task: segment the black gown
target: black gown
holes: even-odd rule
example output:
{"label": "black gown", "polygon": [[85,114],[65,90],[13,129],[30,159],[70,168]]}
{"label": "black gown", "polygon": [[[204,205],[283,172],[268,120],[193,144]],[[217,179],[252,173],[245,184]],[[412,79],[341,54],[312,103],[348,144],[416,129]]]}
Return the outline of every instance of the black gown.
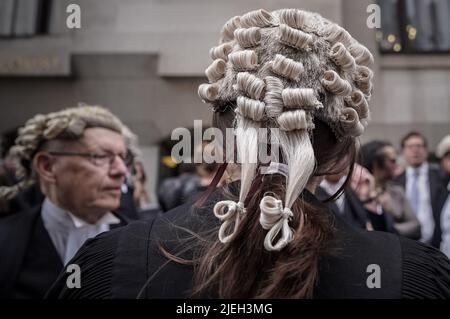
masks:
{"label": "black gown", "polygon": [[[193,266],[179,264],[169,260],[159,252],[161,245],[171,252],[180,252],[186,244],[187,233],[186,228],[200,234],[218,226],[219,222],[212,212],[214,204],[218,201],[225,198],[221,191],[216,191],[200,210],[189,204],[183,205],[157,218],[151,220],[134,222],[125,227],[102,234],[88,241],[70,263],[77,263],[81,269],[81,289],[68,289],[66,283],[68,274],[62,273],[48,293],[46,297],[67,299],[88,298],[119,298],[124,299],[147,298],[189,298],[193,280]],[[388,233],[355,229],[330,213],[336,230],[334,245],[339,249],[339,254],[322,258],[319,267],[319,279],[314,292],[314,298],[450,298],[450,262],[444,254],[430,246]],[[369,276],[368,267],[374,264],[379,265],[380,288],[368,288],[367,281]],[[302,195],[306,200],[314,205],[324,205],[313,195],[306,190]],[[184,258],[192,258],[193,253],[189,249],[178,255]],[[216,297],[212,294],[204,297]]]}
{"label": "black gown", "polygon": [[[0,299],[42,299],[55,280],[57,279],[64,266],[60,256],[59,256],[47,230],[44,225],[41,214],[42,206],[38,204],[35,208],[21,212],[15,213],[10,216],[0,219]],[[113,212],[114,215],[120,219],[120,223],[115,225],[111,225],[112,228],[117,227],[121,227],[128,223],[128,219],[120,214]]]}

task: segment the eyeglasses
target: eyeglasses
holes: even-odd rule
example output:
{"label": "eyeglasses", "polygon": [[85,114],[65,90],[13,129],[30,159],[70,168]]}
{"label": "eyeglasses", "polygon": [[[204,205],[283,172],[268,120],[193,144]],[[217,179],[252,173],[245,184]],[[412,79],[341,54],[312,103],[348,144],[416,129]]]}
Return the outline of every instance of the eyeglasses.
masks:
{"label": "eyeglasses", "polygon": [[52,151],[48,154],[55,156],[77,156],[87,158],[92,163],[97,166],[101,166],[103,167],[110,166],[115,162],[116,156],[120,158],[128,168],[133,162],[133,156],[129,151],[125,154],[116,154],[107,152],[103,154],[89,153],[71,152],[62,152]]}
{"label": "eyeglasses", "polygon": [[425,145],[423,144],[407,144],[409,145],[405,145],[404,148],[411,149],[421,149],[425,148]]}

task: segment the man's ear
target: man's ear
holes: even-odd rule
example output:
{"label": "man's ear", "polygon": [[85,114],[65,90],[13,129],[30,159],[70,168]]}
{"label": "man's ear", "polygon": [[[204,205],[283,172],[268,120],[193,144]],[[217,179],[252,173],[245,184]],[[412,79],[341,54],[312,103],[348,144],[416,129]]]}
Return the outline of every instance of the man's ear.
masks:
{"label": "man's ear", "polygon": [[40,180],[44,181],[48,183],[55,183],[56,179],[55,178],[55,160],[48,153],[44,152],[41,151],[36,154],[33,159],[33,167],[36,172],[39,176]]}

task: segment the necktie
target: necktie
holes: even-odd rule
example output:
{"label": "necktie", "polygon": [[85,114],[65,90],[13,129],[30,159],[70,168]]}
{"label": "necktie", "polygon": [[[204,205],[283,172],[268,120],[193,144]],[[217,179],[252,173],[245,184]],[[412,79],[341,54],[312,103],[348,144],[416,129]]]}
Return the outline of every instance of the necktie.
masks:
{"label": "necktie", "polygon": [[413,172],[413,174],[412,185],[410,195],[410,200],[412,207],[417,215],[419,212],[419,172],[416,168]]}

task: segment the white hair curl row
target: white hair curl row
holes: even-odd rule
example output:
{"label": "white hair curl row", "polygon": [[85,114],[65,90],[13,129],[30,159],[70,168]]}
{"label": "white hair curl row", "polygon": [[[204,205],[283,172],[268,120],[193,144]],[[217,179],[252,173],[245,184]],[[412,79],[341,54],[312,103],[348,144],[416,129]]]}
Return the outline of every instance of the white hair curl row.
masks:
{"label": "white hair curl row", "polygon": [[239,44],[242,48],[247,48],[254,47],[260,44],[261,38],[261,32],[259,27],[253,27],[249,28],[239,28],[234,31],[234,37]]}
{"label": "white hair curl row", "polygon": [[282,97],[284,104],[285,108],[301,108],[307,110],[311,110],[318,109],[323,107],[322,103],[318,100],[315,93],[313,89],[307,88],[287,88],[282,91]]}
{"label": "white hair curl row", "polygon": [[332,70],[329,70],[325,72],[321,82],[325,89],[332,93],[336,95],[343,96],[347,96],[351,94],[352,90],[352,88],[351,84],[347,81],[341,78],[336,72]]}
{"label": "white hair curl row", "polygon": [[309,34],[297,29],[292,28],[285,24],[281,24],[279,28],[280,36],[280,42],[288,46],[301,50],[307,49],[312,42],[314,38]]}
{"label": "white hair curl row", "polygon": [[230,53],[228,57],[235,70],[242,71],[248,70],[252,70],[258,67],[258,58],[254,50],[244,50],[243,51],[239,51],[231,53]]}
{"label": "white hair curl row", "polygon": [[266,93],[264,97],[264,101],[266,104],[266,112],[269,117],[273,118],[277,117],[283,112],[284,104],[282,96],[282,92],[284,88],[282,81],[278,77],[270,76],[265,77],[266,89]]}
{"label": "white hair curl row", "polygon": [[340,124],[342,130],[345,135],[348,135],[354,137],[360,136],[364,131],[364,126],[361,122],[358,115],[357,111],[352,108],[348,107],[343,109],[341,113]]}
{"label": "white hair curl row", "polygon": [[226,62],[222,59],[218,59],[214,60],[212,64],[205,70],[205,74],[208,79],[210,83],[216,82],[221,79],[224,75],[226,70]]}
{"label": "white hair curl row", "polygon": [[277,24],[275,19],[273,15],[269,12],[263,9],[261,9],[257,10],[251,11],[243,15],[240,20],[241,22],[241,26],[246,28],[253,27],[269,27]]}
{"label": "white hair curl row", "polygon": [[373,73],[368,67],[362,66],[357,66],[355,75],[354,80],[358,87],[366,96],[370,97],[372,89],[372,83]]}
{"label": "white hair curl row", "polygon": [[237,99],[237,107],[236,112],[243,117],[250,119],[256,122],[260,122],[264,119],[265,111],[266,107],[264,102],[248,98],[240,95]]}
{"label": "white hair curl row", "polygon": [[210,103],[216,100],[218,96],[219,90],[219,86],[215,83],[213,84],[202,84],[199,86],[198,93],[204,103]]}
{"label": "white hair curl row", "polygon": [[228,59],[228,54],[232,51],[232,47],[229,43],[225,43],[218,46],[211,48],[210,53],[211,57],[213,60],[220,59],[227,61]]}
{"label": "white hair curl row", "polygon": [[237,81],[236,88],[241,91],[251,98],[256,100],[260,100],[263,95],[265,87],[265,82],[254,75],[247,72],[239,72],[237,75]]}
{"label": "white hair curl row", "polygon": [[305,12],[297,10],[287,9],[282,9],[279,15],[279,20],[281,24],[285,24],[290,27],[292,28],[299,29],[305,29],[308,18]]}
{"label": "white hair curl row", "polygon": [[350,107],[354,108],[357,112],[360,119],[368,119],[370,115],[368,103],[364,95],[361,91],[357,90],[354,90],[351,95],[347,97],[345,97],[345,100]]}
{"label": "white hair curl row", "polygon": [[345,47],[342,43],[338,42],[331,49],[330,53],[330,57],[336,64],[337,65],[341,67],[344,71],[349,72],[353,71],[355,68],[355,59]]}
{"label": "white hair curl row", "polygon": [[279,125],[281,130],[289,132],[289,131],[300,130],[306,130],[309,126],[306,112],[302,109],[296,109],[298,110],[286,111],[282,113],[282,114],[278,116],[277,121]]}
{"label": "white hair curl row", "polygon": [[[313,89],[307,88],[288,88],[284,89],[282,82],[278,78],[270,76],[265,77],[264,81],[247,72],[240,72],[237,76],[237,82],[236,87],[249,97],[241,96],[237,98],[237,107],[236,112],[243,117],[248,118],[256,122],[263,121],[266,117],[276,119],[281,129],[285,131],[300,130],[312,128],[306,112],[310,112],[323,107],[323,105],[317,98]],[[262,97],[264,101],[259,101]],[[265,92],[264,98],[262,93]]]}
{"label": "white hair curl row", "polygon": [[236,16],[231,18],[226,22],[221,31],[222,38],[221,41],[222,43],[225,42],[233,40],[234,36],[234,32],[236,29],[241,27],[241,18],[240,16]]}
{"label": "white hair curl row", "polygon": [[368,67],[372,67],[374,63],[374,59],[373,56],[368,49],[360,44],[356,43],[352,43],[348,48],[348,50],[352,55],[355,59],[355,62],[359,65],[365,66]]}
{"label": "white hair curl row", "polygon": [[296,81],[300,78],[301,73],[304,71],[304,67],[301,62],[297,62],[284,56],[280,54],[276,54],[275,59],[270,62],[271,71],[278,75]]}
{"label": "white hair curl row", "polygon": [[328,25],[327,32],[326,30],[327,35],[325,39],[333,45],[339,42],[343,44],[347,47],[348,47],[354,43],[354,41],[352,37],[348,32],[348,31],[336,24],[333,23]]}

